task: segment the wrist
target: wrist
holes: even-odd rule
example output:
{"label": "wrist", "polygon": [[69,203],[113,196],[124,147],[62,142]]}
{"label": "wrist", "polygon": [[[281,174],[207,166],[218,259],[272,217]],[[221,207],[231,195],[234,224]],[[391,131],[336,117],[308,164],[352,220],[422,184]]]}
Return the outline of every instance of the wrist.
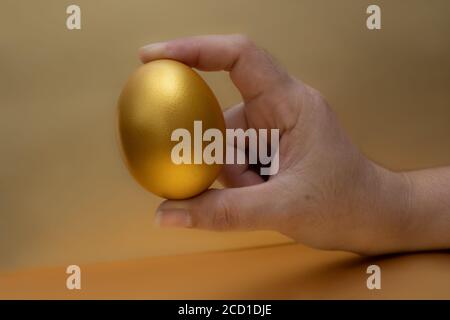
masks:
{"label": "wrist", "polygon": [[412,225],[411,215],[412,183],[410,179],[406,174],[399,172],[394,172],[384,168],[372,162],[368,161],[367,169],[364,181],[363,201],[360,205],[360,211],[358,214],[361,219],[361,227],[356,231],[357,247],[354,251],[366,255],[384,254],[408,250],[411,234]]}
{"label": "wrist", "polygon": [[449,195],[450,185],[450,172],[449,168],[440,168],[438,169],[432,169],[406,172],[402,174],[409,183],[410,197],[410,204],[408,210],[409,222],[407,230],[407,236],[408,242],[405,249],[409,251],[416,250],[425,250],[448,249],[450,244],[450,199]]}

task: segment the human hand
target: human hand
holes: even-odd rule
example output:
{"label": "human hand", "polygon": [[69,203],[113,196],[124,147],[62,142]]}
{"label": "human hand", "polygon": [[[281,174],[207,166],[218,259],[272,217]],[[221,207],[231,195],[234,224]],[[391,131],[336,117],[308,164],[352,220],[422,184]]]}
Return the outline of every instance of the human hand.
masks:
{"label": "human hand", "polygon": [[266,180],[246,165],[225,165],[220,179],[227,188],[219,190],[209,190],[196,197],[185,200],[166,200],[158,207],[157,218],[161,226],[188,227],[215,230],[276,230],[300,242],[316,248],[345,250],[368,254],[372,254],[415,249],[408,242],[410,236],[406,234],[410,223],[410,182],[405,174],[392,172],[377,165],[363,156],[351,142],[339,124],[335,115],[319,92],[294,78],[278,67],[267,53],[257,47],[244,36],[238,35],[221,36],[199,36],[148,45],[141,49],[140,56],[143,62],[166,58],[177,60],[199,70],[210,71],[226,70],[242,96],[243,102],[225,111],[226,128],[279,129],[280,136],[279,153],[279,172]]}

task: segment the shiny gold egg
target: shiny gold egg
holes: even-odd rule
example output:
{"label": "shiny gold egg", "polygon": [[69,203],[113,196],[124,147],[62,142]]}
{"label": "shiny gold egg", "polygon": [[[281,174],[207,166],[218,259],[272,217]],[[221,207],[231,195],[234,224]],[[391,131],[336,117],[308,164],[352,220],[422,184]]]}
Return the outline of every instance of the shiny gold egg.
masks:
{"label": "shiny gold egg", "polygon": [[[145,188],[158,196],[170,199],[184,199],[197,195],[205,190],[213,183],[220,171],[221,165],[216,163],[210,164],[203,162],[199,164],[177,164],[172,161],[171,154],[173,147],[179,142],[171,140],[171,135],[174,130],[180,128],[187,129],[194,138],[194,121],[201,121],[203,131],[212,128],[219,129],[224,136],[225,125],[222,111],[217,100],[212,91],[203,79],[191,68],[179,62],[172,60],[163,59],[154,61],[141,66],[130,77],[123,90],[119,99],[119,133],[123,151],[129,170],[136,180]],[[193,137],[191,150],[194,150]],[[202,142],[203,149],[206,142]]]}

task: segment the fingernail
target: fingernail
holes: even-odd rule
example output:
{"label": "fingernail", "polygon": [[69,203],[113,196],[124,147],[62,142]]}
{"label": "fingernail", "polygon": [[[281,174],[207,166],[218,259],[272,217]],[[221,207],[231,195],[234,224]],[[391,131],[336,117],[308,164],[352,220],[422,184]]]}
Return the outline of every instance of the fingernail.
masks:
{"label": "fingernail", "polygon": [[159,43],[154,43],[144,46],[139,49],[139,54],[141,58],[144,58],[155,59],[159,57],[163,57],[165,52],[166,42],[157,42]]}
{"label": "fingernail", "polygon": [[155,224],[161,227],[174,227],[187,228],[192,227],[192,220],[188,210],[182,209],[159,209],[156,213],[155,220]]}

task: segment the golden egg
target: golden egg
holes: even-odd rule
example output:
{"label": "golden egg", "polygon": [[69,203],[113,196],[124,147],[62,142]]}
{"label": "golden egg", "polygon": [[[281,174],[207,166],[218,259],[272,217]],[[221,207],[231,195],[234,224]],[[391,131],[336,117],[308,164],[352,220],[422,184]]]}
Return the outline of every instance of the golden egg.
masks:
{"label": "golden egg", "polygon": [[[199,164],[177,164],[172,161],[171,154],[173,147],[179,142],[170,140],[172,133],[175,129],[184,128],[194,137],[194,121],[201,121],[203,130],[211,128],[219,129],[223,135],[225,131],[223,114],[216,98],[212,91],[203,79],[191,68],[179,62],[172,60],[163,59],[154,61],[141,66],[131,75],[124,88],[119,99],[119,134],[125,159],[130,172],[139,183],[145,188],[158,196],[170,199],[184,199],[197,195],[207,189],[217,177],[222,166],[216,163],[210,164],[203,162]],[[194,149],[194,139],[192,139],[192,153]],[[206,142],[201,143],[203,149]]]}

